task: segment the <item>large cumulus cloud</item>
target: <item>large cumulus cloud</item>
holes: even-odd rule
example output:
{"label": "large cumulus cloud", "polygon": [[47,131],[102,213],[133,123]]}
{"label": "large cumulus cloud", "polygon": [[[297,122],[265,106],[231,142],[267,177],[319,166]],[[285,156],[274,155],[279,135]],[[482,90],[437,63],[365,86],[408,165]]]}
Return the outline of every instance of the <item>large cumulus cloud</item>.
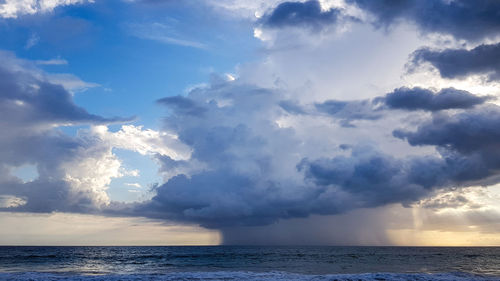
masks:
{"label": "large cumulus cloud", "polygon": [[[76,125],[99,125],[131,120],[120,118],[106,118],[89,113],[72,101],[72,94],[61,85],[53,83],[43,78],[30,62],[17,59],[10,55],[4,59],[5,64],[0,69],[0,109],[1,113],[0,130],[4,133],[0,134],[0,195],[17,198],[24,203],[16,206],[7,206],[7,210],[15,211],[46,212],[55,211],[88,212],[97,210],[99,206],[106,203],[108,199],[104,189],[110,178],[118,176],[119,161],[111,155],[111,149],[89,133],[83,133],[77,137],[68,136],[56,128],[61,126]],[[36,168],[39,177],[27,182],[12,175],[11,170],[28,164]],[[102,164],[103,169],[96,169],[96,164]]]}
{"label": "large cumulus cloud", "polygon": [[[317,100],[301,98],[309,95],[307,87],[298,94],[279,88],[280,82],[266,88],[244,83],[238,79],[196,88],[186,95],[162,98],[157,102],[169,110],[163,124],[164,135],[131,127],[114,134],[101,125],[125,120],[118,118],[106,118],[89,113],[72,102],[71,95],[64,87],[17,67],[0,71],[0,109],[7,113],[0,122],[0,128],[10,133],[0,137],[0,202],[10,211],[47,212],[60,211],[138,216],[196,224],[211,228],[227,229],[237,226],[259,226],[272,224],[280,220],[346,213],[355,209],[377,207],[395,203],[407,206],[441,191],[476,185],[488,185],[498,182],[498,135],[495,129],[500,121],[498,107],[487,102],[492,98],[453,88],[434,90],[418,87],[376,91],[378,96],[360,100],[342,100],[333,95]],[[399,1],[397,5],[389,5],[392,1],[348,1],[375,15],[375,24],[386,26],[403,19],[417,24],[424,32],[448,33],[460,39],[477,40],[496,35],[497,20],[490,12],[498,10],[494,1],[480,1],[474,6],[464,1]],[[149,155],[160,163],[164,182],[154,186],[151,201],[128,203],[111,202],[105,191],[111,179],[120,176],[120,163],[111,150],[117,145]],[[261,23],[269,28],[304,27],[317,30],[338,22],[340,9],[323,10],[318,1],[284,2],[263,16]],[[27,164],[37,166],[38,178],[28,183],[14,176],[10,170]],[[72,124],[89,124],[93,128],[81,131],[77,137],[70,137],[54,128]],[[457,76],[473,73],[491,73],[491,67],[478,67]],[[426,53],[419,60],[432,62],[433,53]],[[476,50],[459,53],[452,63]],[[471,32],[472,24],[481,27],[480,31]],[[475,54],[467,68],[478,61]],[[311,66],[313,75],[320,71]],[[458,20],[458,14],[463,15],[463,22]],[[392,147],[404,148],[404,153]],[[136,144],[128,138],[136,138]],[[326,68],[320,72],[329,73]]]}
{"label": "large cumulus cloud", "polygon": [[[480,153],[473,153],[442,141],[423,141],[417,138],[423,128],[430,130],[437,116],[455,117],[476,112],[498,112],[497,107],[487,103],[489,97],[479,97],[467,92],[451,88],[434,91],[421,88],[399,88],[386,95],[367,100],[348,101],[328,100],[321,103],[300,104],[292,101],[286,91],[257,87],[237,81],[222,81],[194,89],[186,96],[176,96],[160,99],[158,103],[167,107],[168,115],[164,120],[163,134],[128,126],[114,134],[99,124],[126,121],[118,118],[105,118],[90,114],[72,102],[71,94],[62,87],[36,77],[25,71],[15,72],[3,70],[1,106],[9,113],[2,125],[10,134],[0,138],[3,180],[0,185],[1,197],[10,202],[4,209],[12,211],[45,212],[58,211],[140,216],[197,224],[211,228],[268,225],[283,219],[304,218],[313,215],[342,214],[354,209],[375,207],[395,203],[409,205],[439,190],[495,181],[496,162]],[[438,154],[400,156],[383,151],[365,140],[346,144],[330,141],[332,132],[347,133],[364,129],[351,126],[351,122],[382,122],[395,113],[395,108],[401,115],[418,110],[431,114],[416,132],[402,129],[394,132],[395,139],[407,139],[410,145],[428,144],[438,147]],[[111,152],[114,145],[150,155],[160,163],[165,182],[153,187],[154,195],[151,200],[127,204],[112,202],[106,193],[106,188],[113,177],[120,177],[120,162]],[[36,165],[39,177],[27,183],[12,175],[8,169],[27,164]],[[94,128],[80,131],[78,137],[70,137],[52,128],[69,124],[92,124]],[[476,142],[478,146],[495,147],[495,139],[480,135],[493,143]],[[465,142],[474,143],[474,136],[458,136]],[[302,122],[319,123],[308,129],[301,128]],[[445,130],[439,129],[441,133],[461,133],[456,129]],[[495,114],[489,114],[489,125],[495,124]],[[334,124],[326,120],[337,120],[340,126]],[[136,136],[137,143],[126,139]],[[103,164],[105,169],[94,169]]]}
{"label": "large cumulus cloud", "polygon": [[[496,106],[483,103],[487,100],[457,89],[446,89],[436,92],[420,88],[401,88],[384,96],[367,101],[339,102],[328,101],[322,104],[300,105],[290,102],[283,93],[276,89],[264,89],[233,81],[195,89],[186,96],[166,98],[158,101],[170,110],[165,122],[165,130],[175,132],[181,141],[192,148],[190,160],[176,161],[168,157],[161,158],[166,170],[181,167],[179,174],[170,178],[163,184],[155,187],[156,195],[149,201],[121,207],[110,212],[199,224],[209,228],[225,228],[239,226],[269,225],[282,219],[300,218],[316,215],[341,214],[357,208],[370,208],[395,203],[407,206],[441,190],[491,181],[495,173],[483,171],[487,161],[440,143],[431,143],[438,148],[435,154],[401,156],[380,150],[377,145],[362,141],[340,146],[335,151],[327,140],[332,125],[321,125],[323,130],[314,144],[299,134],[293,124],[286,126],[280,120],[289,116],[296,118],[311,118],[318,121],[325,118],[357,120],[376,122],[393,114],[393,109],[399,109],[403,114],[419,109],[430,113],[435,112],[468,112],[477,107],[498,110]],[[354,108],[362,104],[367,108],[364,116],[349,116],[357,112],[347,110],[340,114],[346,106]],[[404,138],[402,131],[396,131],[394,139]],[[349,127],[342,129],[346,133],[357,128]],[[330,154],[321,153],[330,147]],[[414,103],[415,98],[423,102]]]}
{"label": "large cumulus cloud", "polygon": [[[171,115],[166,119],[165,130],[174,131],[182,142],[190,146],[192,150],[190,161],[173,161],[169,158],[162,159],[167,169],[187,165],[192,172],[175,176],[156,188],[157,195],[150,202],[137,206],[135,212],[153,217],[200,223],[205,226],[215,227],[225,225],[270,223],[277,218],[293,216],[293,213],[306,215],[301,206],[302,199],[291,191],[301,191],[296,184],[298,178],[294,165],[301,157],[291,152],[298,145],[292,130],[281,128],[273,121],[284,112],[279,105],[279,95],[273,91],[250,86],[226,83],[206,89],[198,89],[190,93],[189,97],[176,97],[159,100],[171,109]],[[281,209],[273,207],[275,203],[282,205]]]}

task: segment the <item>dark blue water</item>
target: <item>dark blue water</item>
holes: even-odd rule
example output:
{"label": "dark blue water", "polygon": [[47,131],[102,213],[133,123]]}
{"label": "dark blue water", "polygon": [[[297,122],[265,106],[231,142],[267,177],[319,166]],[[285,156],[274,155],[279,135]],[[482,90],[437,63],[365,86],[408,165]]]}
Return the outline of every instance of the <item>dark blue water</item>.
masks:
{"label": "dark blue water", "polygon": [[0,280],[473,280],[500,280],[500,247],[477,247],[471,248],[449,247],[263,247],[215,246],[213,247],[0,247]]}

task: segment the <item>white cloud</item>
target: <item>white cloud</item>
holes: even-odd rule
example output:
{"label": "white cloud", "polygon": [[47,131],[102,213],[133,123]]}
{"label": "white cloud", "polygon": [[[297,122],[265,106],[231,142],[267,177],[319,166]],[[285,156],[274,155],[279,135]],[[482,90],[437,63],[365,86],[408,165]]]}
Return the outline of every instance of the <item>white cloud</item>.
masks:
{"label": "white cloud", "polygon": [[127,125],[123,125],[119,131],[115,132],[109,132],[106,126],[95,126],[91,128],[92,134],[98,137],[102,140],[109,143],[113,147],[135,151],[143,155],[153,155],[158,154],[170,157],[175,160],[186,160],[190,158],[191,151],[189,147],[178,140],[178,136],[166,132],[162,132],[149,129],[145,129],[141,126]]}
{"label": "white cloud", "polygon": [[95,139],[93,139],[85,146],[78,149],[75,153],[74,157],[70,160],[61,164],[61,169],[64,174],[64,180],[70,183],[73,189],[78,192],[87,191],[95,195],[97,205],[105,205],[109,203],[109,199],[106,191],[112,179],[124,176],[121,172],[121,161],[112,152],[112,147],[105,143]]}
{"label": "white cloud", "polygon": [[[167,156],[176,160],[184,160],[189,159],[191,151],[189,147],[181,143],[175,135],[143,128],[142,126],[124,125],[118,132],[110,132],[106,126],[94,126],[89,129],[82,129],[78,131],[78,137],[82,140],[85,145],[76,150],[71,160],[63,163],[60,167],[64,174],[64,178],[72,187],[76,191],[80,192],[84,191],[94,194],[98,206],[105,206],[110,202],[110,198],[106,192],[112,180],[126,176],[139,176],[139,170],[125,170],[120,159],[113,153],[113,149],[116,148],[128,150],[152,157],[158,155]],[[125,183],[126,186],[138,188],[143,187],[138,183]]]}
{"label": "white cloud", "polygon": [[142,186],[138,183],[125,183],[126,187],[127,186],[138,188],[142,188]]}
{"label": "white cloud", "polygon": [[88,3],[93,3],[95,0],[6,0],[0,4],[0,17],[7,18],[16,18],[22,15],[27,15],[39,13],[44,13],[53,11],[56,7],[60,6],[64,6],[77,4]]}

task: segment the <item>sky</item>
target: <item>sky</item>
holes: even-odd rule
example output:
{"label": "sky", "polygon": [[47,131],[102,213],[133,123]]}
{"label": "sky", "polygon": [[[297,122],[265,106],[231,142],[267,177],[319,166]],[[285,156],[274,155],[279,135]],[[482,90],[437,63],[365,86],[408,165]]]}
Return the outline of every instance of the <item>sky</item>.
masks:
{"label": "sky", "polygon": [[466,246],[500,245],[500,43],[500,2],[495,0],[311,0],[305,1],[253,0],[0,0],[0,187],[0,245],[216,245],[220,244],[295,245],[379,245]]}

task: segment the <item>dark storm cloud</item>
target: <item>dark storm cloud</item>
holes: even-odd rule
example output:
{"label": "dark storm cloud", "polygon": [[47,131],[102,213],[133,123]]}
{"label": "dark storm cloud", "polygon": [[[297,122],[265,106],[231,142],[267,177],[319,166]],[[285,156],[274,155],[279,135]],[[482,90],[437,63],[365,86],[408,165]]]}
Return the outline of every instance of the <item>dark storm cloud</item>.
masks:
{"label": "dark storm cloud", "polygon": [[368,11],[376,17],[376,25],[381,26],[388,26],[398,21],[407,21],[415,23],[423,32],[434,32],[452,35],[458,39],[477,40],[490,37],[494,37],[499,34],[500,26],[500,1],[494,0],[455,0],[451,1],[439,0],[347,0],[348,3],[355,4],[364,10]]}
{"label": "dark storm cloud", "polygon": [[[165,119],[165,128],[170,129],[174,128],[181,141],[190,145],[192,152],[191,163],[203,163],[202,168],[193,174],[177,175],[155,189],[156,194],[151,201],[132,206],[122,212],[128,214],[196,223],[213,228],[236,225],[263,225],[271,223],[281,218],[304,217],[310,213],[311,205],[303,200],[310,197],[311,204],[319,191],[315,191],[315,186],[304,190],[288,175],[284,178],[277,175],[283,173],[282,161],[287,161],[292,173],[297,172],[293,163],[301,159],[289,153],[298,145],[292,130],[279,128],[273,120],[283,114],[279,94],[272,91],[251,86],[226,83],[203,90],[195,90],[184,98],[192,102],[181,101],[182,104],[195,104],[204,108],[203,118],[194,118],[191,111],[175,110],[179,103],[175,102],[164,103],[174,112]],[[163,158],[163,166],[167,169],[187,164],[183,163],[176,164],[171,159]],[[229,105],[219,106],[218,100],[230,100]]]}
{"label": "dark storm cloud", "polygon": [[[397,159],[391,156],[377,151],[370,147],[354,147],[350,156],[342,156],[312,160],[304,159],[297,167],[305,172],[305,177],[318,185],[327,188],[337,188],[353,197],[352,202],[354,208],[369,207],[374,207],[392,203],[399,203],[408,204],[428,194],[438,183],[443,184],[442,179],[438,172],[445,167],[444,162],[433,157],[423,158],[418,157],[405,159]],[[429,176],[430,169],[435,169]]]}
{"label": "dark storm cloud", "polygon": [[471,110],[459,112],[434,114],[431,120],[421,123],[415,131],[410,131],[401,129],[393,131],[394,136],[408,141],[410,145],[418,146],[429,145],[436,146],[441,155],[446,161],[446,168],[453,172],[447,177],[458,185],[466,186],[474,184],[479,185],[489,185],[499,182],[498,172],[500,168],[500,131],[498,127],[500,123],[500,107],[490,104]]}
{"label": "dark storm cloud", "polygon": [[[348,4],[355,5],[375,16],[374,25],[378,27],[387,27],[401,21],[406,21],[414,23],[424,32],[449,34],[457,38],[475,41],[494,37],[499,34],[500,26],[500,2],[495,0],[455,0],[451,1],[441,0],[347,0]],[[333,8],[327,11],[322,11],[318,0],[303,2],[283,2],[265,16],[262,21],[263,26],[280,28],[289,26],[308,27],[319,30],[326,26],[337,23],[340,18],[345,17],[352,21],[360,21],[344,14],[342,10]]]}
{"label": "dark storm cloud", "polygon": [[[472,185],[496,182],[496,171],[500,169],[499,155],[489,155],[458,149],[445,142],[431,142],[437,147],[438,155],[398,157],[382,152],[374,146],[352,145],[343,145],[341,155],[307,157],[316,147],[304,145],[293,128],[280,127],[274,122],[282,117],[284,109],[288,114],[308,115],[323,114],[342,120],[373,120],[393,107],[405,110],[421,109],[433,112],[433,116],[437,116],[446,109],[458,109],[446,116],[451,120],[469,112],[482,112],[491,119],[497,119],[491,114],[487,114],[486,108],[500,112],[494,105],[480,105],[485,101],[468,93],[452,89],[445,89],[437,93],[418,88],[398,90],[374,101],[329,101],[308,107],[283,99],[280,93],[234,82],[228,82],[204,89],[195,90],[185,97],[170,99],[165,104],[173,111],[165,120],[165,127],[176,132],[179,140],[191,146],[192,158],[188,161],[175,161],[170,158],[158,158],[165,170],[181,168],[202,163],[199,167],[173,177],[163,184],[153,188],[156,194],[150,201],[123,206],[110,212],[199,224],[209,228],[230,228],[236,226],[249,226],[268,225],[283,219],[302,218],[314,215],[342,214],[354,209],[375,207],[395,203],[409,205],[433,194],[437,191],[459,186],[467,187]],[[495,135],[489,140],[485,134],[479,134],[477,140],[472,133],[469,139],[460,134],[464,129],[455,131],[456,137],[469,144],[475,143],[479,147],[500,145],[495,139],[500,139]],[[393,134],[401,138],[407,137],[412,146],[411,132],[399,131]],[[193,112],[193,108],[203,108],[203,119]],[[219,105],[218,100],[226,100],[224,107]],[[413,100],[414,96],[424,101],[417,103]],[[323,138],[330,138],[326,131]],[[490,132],[489,126],[482,131]]]}
{"label": "dark storm cloud", "polygon": [[390,203],[410,203],[425,197],[433,190],[444,189],[451,187],[464,187],[478,185],[489,185],[499,182],[500,156],[500,132],[497,128],[500,123],[500,107],[493,105],[488,105],[481,108],[468,111],[449,113],[434,113],[432,120],[422,123],[416,131],[395,130],[394,135],[399,138],[406,139],[412,145],[435,145],[440,156],[417,156],[400,159],[378,152],[354,147],[351,155],[319,159],[311,161],[306,158],[298,167],[305,171],[306,178],[321,186],[339,186],[343,191],[357,196],[357,202],[364,206],[372,207]]}
{"label": "dark storm cloud", "polygon": [[301,201],[287,200],[281,197],[279,190],[270,183],[260,188],[256,188],[259,184],[259,180],[237,173],[233,170],[221,170],[213,172],[203,172],[189,178],[184,175],[176,176],[157,189],[157,194],[150,203],[140,207],[136,210],[144,214],[149,214],[154,217],[199,223],[204,227],[216,228],[225,226],[270,224],[280,218],[303,216],[307,214],[306,206],[300,206]]}
{"label": "dark storm cloud", "polygon": [[[392,203],[409,204],[427,196],[434,190],[457,186],[469,186],[489,181],[491,176],[497,175],[492,171],[487,169],[489,163],[486,159],[473,155],[469,156],[444,149],[440,151],[440,157],[433,156],[413,157],[398,159],[383,153],[356,148],[350,157],[337,157],[320,159],[312,161],[304,160],[298,167],[306,172],[306,177],[318,185],[327,186],[337,186],[344,192],[355,195],[357,207],[374,207]],[[498,168],[498,162],[493,166]]]}
{"label": "dark storm cloud", "polygon": [[480,97],[465,91],[452,88],[445,88],[436,93],[430,90],[418,87],[410,88],[403,87],[396,89],[382,98],[378,98],[378,101],[383,101],[390,109],[418,110],[436,111],[450,109],[464,109],[471,108],[477,105],[482,104],[487,101],[491,97]]}
{"label": "dark storm cloud", "polygon": [[447,148],[461,153],[468,154],[475,152],[480,152],[487,156],[491,152],[491,156],[495,155],[499,152],[500,136],[500,107],[493,105],[489,105],[473,110],[457,113],[448,114],[444,113],[434,115],[432,119],[428,122],[421,124],[416,131],[397,130],[393,134],[399,138],[405,139],[412,145],[434,145]]}
{"label": "dark storm cloud", "polygon": [[462,49],[447,49],[440,51],[435,51],[425,48],[416,51],[413,55],[412,62],[412,66],[417,66],[423,62],[427,62],[433,65],[439,72],[443,78],[465,78],[470,75],[486,75],[491,80],[496,80],[500,79],[500,43],[489,45],[480,45],[470,50]]}
{"label": "dark storm cloud", "polygon": [[306,27],[318,30],[322,29],[325,26],[335,23],[341,14],[339,10],[335,9],[331,9],[327,11],[322,10],[319,1],[314,0],[303,2],[284,2],[280,4],[273,10],[269,13],[265,15],[261,21],[265,27],[278,28],[291,26],[294,27]]}

